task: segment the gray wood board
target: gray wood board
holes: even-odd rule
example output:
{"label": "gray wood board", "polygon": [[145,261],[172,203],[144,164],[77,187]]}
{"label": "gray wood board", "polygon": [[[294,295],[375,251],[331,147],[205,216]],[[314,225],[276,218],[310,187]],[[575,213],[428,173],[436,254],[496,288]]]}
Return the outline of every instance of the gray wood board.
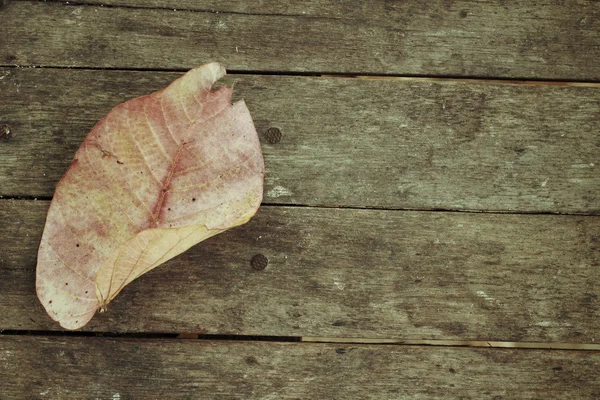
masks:
{"label": "gray wood board", "polygon": [[380,74],[467,76],[598,81],[600,77],[599,23],[600,7],[596,1],[559,2],[547,0],[532,3],[525,0],[510,3],[442,0],[427,2],[416,0],[397,2],[382,0],[365,2],[362,6],[350,1],[284,2],[217,2],[167,1],[142,4],[166,7],[161,9],[136,8],[142,1],[114,0],[110,3],[134,7],[106,7],[55,2],[15,1],[1,8],[3,33],[0,42],[0,64],[119,68],[187,69],[209,61],[220,61],[235,70]]}
{"label": "gray wood board", "polygon": [[[412,79],[368,79],[236,75],[226,78],[226,82],[235,84],[236,98],[246,99],[260,134],[267,167],[265,203],[416,209],[491,210],[528,212],[597,213],[600,209],[600,91],[599,87],[500,84]],[[119,102],[162,88],[181,74],[151,72],[0,68],[0,122],[11,129],[12,139],[0,141],[0,195],[50,197],[57,182],[68,167],[76,150],[94,124]],[[261,134],[271,126],[281,128],[282,142],[270,145]]]}
{"label": "gray wood board", "polygon": [[[117,332],[158,332],[368,338],[435,339],[597,343],[600,330],[600,217],[327,209],[299,207],[264,207],[248,224],[207,240],[130,284],[109,306],[109,312],[97,315],[83,330]],[[0,329],[53,330],[61,329],[45,313],[35,295],[35,261],[48,201],[0,201]],[[255,254],[264,254],[270,262],[265,270],[255,271],[249,264]]]}
{"label": "gray wood board", "polygon": [[55,399],[94,398],[128,400],[145,398],[162,399],[200,398],[205,399],[359,399],[502,399],[591,399],[600,397],[600,382],[596,376],[600,367],[600,352],[456,348],[293,343],[174,340],[138,340],[101,338],[2,336],[0,340],[0,375],[3,399]]}

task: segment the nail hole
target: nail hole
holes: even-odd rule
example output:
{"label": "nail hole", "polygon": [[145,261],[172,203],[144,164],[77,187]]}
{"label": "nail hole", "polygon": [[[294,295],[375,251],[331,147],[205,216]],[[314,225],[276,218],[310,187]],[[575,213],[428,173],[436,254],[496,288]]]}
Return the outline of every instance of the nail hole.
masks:
{"label": "nail hole", "polygon": [[81,245],[77,244],[76,243],[76,247],[79,247]]}
{"label": "nail hole", "polygon": [[275,127],[270,127],[272,128],[267,129],[264,135],[267,141],[271,144],[274,144],[279,143],[282,137],[282,134],[280,129]]}
{"label": "nail hole", "polygon": [[0,140],[7,140],[11,139],[12,135],[12,132],[9,126],[5,124],[1,124],[3,125],[0,125]]}
{"label": "nail hole", "polygon": [[267,267],[268,263],[268,258],[262,254],[258,254],[254,256],[253,256],[250,263],[252,268],[255,270],[260,271],[264,270]]}
{"label": "nail hole", "polygon": [[195,202],[196,200],[196,198],[192,198],[192,201]]}

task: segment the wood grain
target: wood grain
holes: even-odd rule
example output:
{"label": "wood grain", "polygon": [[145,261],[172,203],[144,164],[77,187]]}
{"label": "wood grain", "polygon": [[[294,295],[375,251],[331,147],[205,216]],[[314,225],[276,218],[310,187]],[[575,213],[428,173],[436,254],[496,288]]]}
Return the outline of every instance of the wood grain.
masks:
{"label": "wood grain", "polygon": [[3,383],[3,399],[45,398],[60,399],[85,398],[119,399],[124,400],[144,398],[177,399],[185,398],[222,399],[323,399],[350,398],[379,399],[401,398],[406,399],[537,399],[541,398],[570,399],[590,399],[600,397],[600,384],[597,378],[600,361],[600,352],[517,350],[418,347],[414,346],[387,346],[244,342],[225,342],[158,340],[139,340],[96,338],[61,338],[5,336],[0,338],[0,377]]}
{"label": "wood grain", "polygon": [[[600,279],[600,217],[416,212],[284,207],[265,207],[246,225],[209,239],[130,284],[109,306],[109,312],[97,315],[84,329],[89,331],[194,333],[367,338],[438,339],[596,343],[600,338],[600,301],[597,283]],[[35,295],[35,259],[48,201],[0,201],[0,322],[0,329],[57,330],[61,329],[45,313]],[[268,259],[268,268],[257,272],[249,264],[255,254],[264,254]]]}
{"label": "wood grain", "polygon": [[464,76],[582,80],[600,80],[599,32],[597,28],[600,9],[596,1],[559,2],[548,0],[533,3],[523,0],[510,3],[442,0],[426,2],[377,0],[359,5],[352,1],[274,2],[156,1],[152,2],[114,0],[108,3],[127,7],[106,7],[55,2],[15,1],[2,8],[3,34],[0,43],[0,64],[119,68],[187,69],[209,61],[221,61],[230,69],[260,71],[315,72]]}
{"label": "wood grain", "polygon": [[[594,214],[600,212],[600,91],[594,87],[494,84],[406,79],[365,79],[235,75],[226,79],[229,84],[235,84],[235,97],[245,99],[261,134],[273,126],[281,129],[283,139],[274,145],[261,137],[267,168],[265,199],[267,203],[414,209],[436,209],[575,213]],[[76,150],[94,124],[118,103],[163,87],[181,74],[177,73],[40,69],[0,69],[0,102],[3,106],[0,123],[11,127],[12,139],[0,141],[0,195],[50,197],[56,183],[67,169]]]}

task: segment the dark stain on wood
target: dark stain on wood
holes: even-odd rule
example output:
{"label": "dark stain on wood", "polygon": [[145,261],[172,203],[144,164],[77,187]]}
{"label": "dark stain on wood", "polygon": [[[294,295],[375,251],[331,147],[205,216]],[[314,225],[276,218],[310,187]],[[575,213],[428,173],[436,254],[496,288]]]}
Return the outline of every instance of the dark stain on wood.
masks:
{"label": "dark stain on wood", "polygon": [[251,356],[249,356],[244,359],[246,363],[247,364],[251,366],[255,366],[260,364],[256,358],[257,357]]}
{"label": "dark stain on wood", "polygon": [[52,139],[53,143],[57,145],[62,146],[65,144],[64,135],[65,137],[65,133],[63,130],[55,129],[57,130],[52,130]]}

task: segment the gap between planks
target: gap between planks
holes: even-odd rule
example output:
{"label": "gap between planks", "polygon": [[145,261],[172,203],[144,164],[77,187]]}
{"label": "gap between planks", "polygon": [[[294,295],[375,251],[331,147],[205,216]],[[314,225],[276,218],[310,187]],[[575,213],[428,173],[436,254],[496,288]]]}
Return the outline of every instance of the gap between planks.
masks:
{"label": "gap between planks", "polygon": [[[307,204],[289,204],[267,203],[261,203],[260,207],[278,207],[301,208],[326,209],[343,210],[369,210],[399,212],[417,212],[450,213],[484,214],[497,215],[562,215],[573,216],[596,217],[600,217],[600,215],[580,212],[536,211],[528,211],[512,210],[508,211],[500,210],[455,209],[437,208],[412,208],[408,207],[398,208],[370,206],[354,206],[317,204],[313,205]],[[48,196],[41,196],[40,197],[28,196],[0,195],[0,201],[52,201],[52,197]]]}
{"label": "gap between planks", "polygon": [[[269,70],[247,70],[227,69],[227,75],[250,75],[304,77],[373,80],[384,80],[414,82],[455,82],[484,85],[491,84],[498,84],[528,86],[549,86],[572,87],[600,88],[600,81],[557,80],[539,79],[521,79],[496,77],[494,78],[474,76],[434,75],[390,74],[339,73],[326,71],[304,72]],[[48,65],[34,65],[0,64],[0,68],[23,69],[66,69],[90,71],[121,71],[144,72],[159,72],[172,73],[176,72],[185,73],[190,69],[182,68],[147,68],[107,67]]]}
{"label": "gap between planks", "polygon": [[301,336],[270,336],[182,333],[121,333],[77,331],[37,331],[5,330],[0,332],[0,336],[27,336],[50,337],[97,337],[138,339],[142,340],[149,339],[165,339],[215,341],[277,342],[341,344],[353,345],[358,344],[381,345],[429,346],[448,347],[500,348],[526,349],[566,350],[600,351],[600,344],[584,343],[523,342],[468,340],[424,340],[391,338],[387,339],[369,338],[345,338]]}
{"label": "gap between planks", "polygon": [[352,338],[338,338],[316,337],[302,337],[301,342],[322,343],[359,344],[402,345],[420,345],[431,346],[454,347],[474,347],[497,348],[537,349],[558,350],[587,350],[600,351],[600,344],[578,343],[561,343],[539,342],[520,342],[498,341],[488,341],[450,340],[446,340],[386,339]]}
{"label": "gap between planks", "polygon": [[325,19],[334,20],[342,18],[317,16],[312,15],[300,14],[272,13],[260,13],[233,11],[224,11],[213,9],[202,9],[180,8],[163,7],[159,6],[111,4],[88,3],[84,1],[47,0],[15,0],[18,1],[29,2],[33,1],[43,3],[54,3],[69,7],[71,6],[95,7],[125,9],[142,10],[148,10],[169,11],[190,13],[211,14],[234,15],[259,16],[266,17],[287,17],[291,18],[300,17],[310,19]]}

